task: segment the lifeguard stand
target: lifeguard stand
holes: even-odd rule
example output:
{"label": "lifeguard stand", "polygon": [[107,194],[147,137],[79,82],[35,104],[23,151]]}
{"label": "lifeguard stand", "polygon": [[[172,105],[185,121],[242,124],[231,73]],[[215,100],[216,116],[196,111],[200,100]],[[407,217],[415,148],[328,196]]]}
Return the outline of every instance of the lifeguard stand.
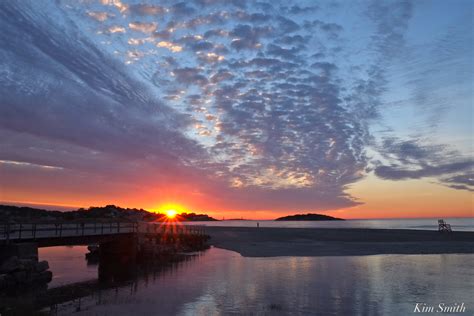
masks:
{"label": "lifeguard stand", "polygon": [[439,219],[438,222],[438,231],[441,232],[452,232],[451,225],[446,223],[443,219]]}

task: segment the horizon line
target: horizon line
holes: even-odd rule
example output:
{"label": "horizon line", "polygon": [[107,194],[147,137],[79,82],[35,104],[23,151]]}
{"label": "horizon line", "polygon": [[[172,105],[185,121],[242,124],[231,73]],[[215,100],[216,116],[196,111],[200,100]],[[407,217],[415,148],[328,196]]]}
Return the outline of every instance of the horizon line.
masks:
{"label": "horizon line", "polygon": [[[86,207],[77,205],[65,204],[55,204],[39,202],[26,202],[16,201],[0,200],[0,204],[19,207],[35,207],[46,206],[63,208],[63,210],[57,209],[45,209],[48,211],[57,211],[64,212],[73,211],[77,210],[81,208],[86,209],[92,207],[104,207],[108,205],[113,205],[122,208],[125,208],[120,206],[113,204],[107,204],[103,206],[92,206]],[[391,220],[414,219],[437,219],[442,218],[439,216],[416,216],[412,217],[370,217],[350,218],[346,218],[338,217],[345,220]],[[240,219],[236,218],[225,220],[214,218],[218,221],[229,221],[233,220],[246,221],[272,221],[280,217],[296,215],[301,214],[309,214],[307,213],[325,215],[327,214],[323,214],[317,213],[319,211],[298,211],[300,212],[283,214],[275,218],[256,219],[248,218]],[[458,216],[454,215],[443,216],[443,218],[463,218],[474,219],[474,214],[470,216]],[[142,209],[148,212],[153,213],[160,213],[158,212],[154,212],[141,207],[132,207],[135,209]],[[332,211],[321,211],[325,213],[330,212],[336,212],[337,210]],[[185,213],[194,213],[197,211],[190,211],[188,212],[182,212]],[[336,215],[327,215],[333,217],[336,217]],[[201,213],[210,216],[205,212]],[[70,210],[64,209],[66,208],[71,208]],[[243,212],[249,212],[248,210]],[[124,207],[129,208],[131,207]]]}

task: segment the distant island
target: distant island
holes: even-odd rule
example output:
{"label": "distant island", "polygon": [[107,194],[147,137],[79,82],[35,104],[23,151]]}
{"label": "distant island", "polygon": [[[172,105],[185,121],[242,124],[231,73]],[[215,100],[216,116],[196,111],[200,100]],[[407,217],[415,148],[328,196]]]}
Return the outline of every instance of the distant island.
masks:
{"label": "distant island", "polygon": [[249,219],[239,218],[232,218],[228,219],[222,219],[225,221],[246,221]]}
{"label": "distant island", "polygon": [[343,219],[334,217],[320,214],[315,214],[309,213],[307,214],[299,214],[286,216],[275,219],[275,221],[340,221],[345,219]]}
{"label": "distant island", "polygon": [[[150,212],[143,209],[129,208],[123,208],[113,205],[108,205],[104,207],[91,207],[87,209],[81,208],[74,211],[63,211],[65,212],[26,207],[21,207],[6,205],[0,205],[0,222],[42,221],[85,220],[109,220],[132,221],[164,221],[168,219],[165,214]],[[188,213],[176,214],[176,219],[180,221],[217,221],[217,220],[205,214]]]}

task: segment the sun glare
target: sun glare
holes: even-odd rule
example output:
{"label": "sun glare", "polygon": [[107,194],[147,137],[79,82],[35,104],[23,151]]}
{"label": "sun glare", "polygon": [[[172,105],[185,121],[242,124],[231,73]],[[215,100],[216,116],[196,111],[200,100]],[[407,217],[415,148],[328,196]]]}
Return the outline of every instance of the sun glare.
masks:
{"label": "sun glare", "polygon": [[176,214],[177,216],[177,211],[173,209],[168,209],[170,210],[166,210],[165,213],[168,218],[171,219],[175,218]]}
{"label": "sun glare", "polygon": [[164,214],[168,220],[178,220],[179,218],[179,214],[188,213],[187,209],[183,206],[179,204],[175,203],[165,203],[154,209],[154,212],[160,214]]}

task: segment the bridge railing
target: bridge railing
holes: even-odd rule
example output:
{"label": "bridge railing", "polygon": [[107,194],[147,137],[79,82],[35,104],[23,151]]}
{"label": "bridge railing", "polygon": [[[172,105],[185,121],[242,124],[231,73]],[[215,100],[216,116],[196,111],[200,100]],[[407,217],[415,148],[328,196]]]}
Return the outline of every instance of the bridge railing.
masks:
{"label": "bridge railing", "polygon": [[55,222],[51,223],[0,223],[0,240],[12,240],[33,239],[57,237],[89,236],[98,235],[107,235],[112,234],[131,233],[137,231],[137,223],[129,222]]}
{"label": "bridge railing", "polygon": [[204,226],[194,225],[184,225],[178,222],[138,222],[137,232],[141,233],[150,234],[171,234],[176,235],[183,234],[204,235],[205,233]]}
{"label": "bridge railing", "polygon": [[203,235],[204,231],[201,226],[183,225],[176,223],[167,224],[155,222],[122,222],[118,221],[112,222],[107,222],[99,221],[97,222],[60,222],[28,223],[0,223],[0,241],[30,240],[32,239],[51,238],[108,235],[130,233],[157,234],[190,234]]}

